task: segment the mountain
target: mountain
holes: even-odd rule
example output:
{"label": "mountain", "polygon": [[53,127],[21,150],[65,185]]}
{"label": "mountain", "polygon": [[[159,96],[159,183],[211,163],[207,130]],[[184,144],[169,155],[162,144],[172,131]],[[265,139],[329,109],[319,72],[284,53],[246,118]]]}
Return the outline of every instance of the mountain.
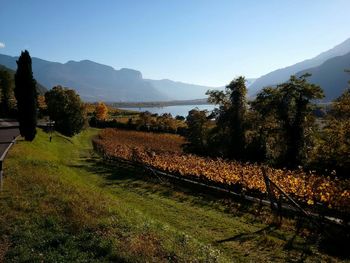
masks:
{"label": "mountain", "polygon": [[350,52],[350,38],[340,44],[329,50],[322,53],[315,57],[281,69],[276,70],[264,75],[259,78],[252,84],[250,88],[256,92],[263,88],[263,87],[275,85],[282,83],[288,80],[290,76],[295,74],[301,71],[319,66],[331,58],[344,55]]}
{"label": "mountain", "polygon": [[[11,80],[13,84],[12,83],[13,87],[15,85],[14,83],[14,79],[15,71],[6,67],[2,65],[0,65],[0,70],[3,71],[7,71],[10,75],[12,80]],[[43,85],[38,82],[36,83],[37,91],[40,95],[44,95],[47,90],[47,88],[43,86]]]}
{"label": "mountain", "polygon": [[[111,67],[87,60],[79,61],[81,62],[69,61],[65,64],[43,60],[38,58],[32,57],[32,66],[35,79],[47,87],[52,88],[53,86],[60,85],[72,88],[76,90],[85,101],[96,101],[100,100],[107,101],[139,101],[164,100],[168,97],[157,90],[149,83],[142,78],[142,74],[138,71],[130,69],[124,69],[116,70]],[[4,65],[14,70],[16,69],[16,61],[17,57],[12,57],[5,55],[0,55],[0,64]]]}
{"label": "mountain", "polygon": [[[84,100],[89,101],[100,101],[99,100],[112,102],[125,101],[134,102],[180,100],[198,99],[206,97],[205,92],[209,89],[215,89],[212,87],[203,86],[178,82],[170,80],[159,80],[143,79],[141,72],[131,69],[124,68],[117,70],[111,67],[88,60],[78,61],[69,61],[63,64],[62,63],[52,62],[33,57],[32,62],[34,78],[47,87],[51,88],[56,85],[60,85],[72,88],[76,90]],[[0,64],[15,70],[17,57],[13,57],[0,54]]]}
{"label": "mountain", "polygon": [[350,74],[344,71],[346,69],[350,69],[350,52],[345,55],[336,57],[329,59],[325,62],[319,66],[311,68],[299,72],[295,75],[300,76],[306,73],[312,74],[308,79],[309,82],[316,84],[321,86],[325,93],[326,101],[333,100],[341,95],[346,88],[349,87],[348,81],[350,80]]}

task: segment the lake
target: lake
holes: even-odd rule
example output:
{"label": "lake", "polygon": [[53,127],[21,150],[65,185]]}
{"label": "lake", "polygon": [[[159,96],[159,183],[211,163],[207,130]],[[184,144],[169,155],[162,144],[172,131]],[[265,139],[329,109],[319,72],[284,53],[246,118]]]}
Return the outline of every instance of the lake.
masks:
{"label": "lake", "polygon": [[208,110],[209,112],[213,110],[216,106],[211,104],[206,104],[202,105],[178,105],[174,106],[158,107],[131,107],[129,108],[125,107],[120,109],[138,111],[142,112],[144,111],[148,111],[152,113],[156,113],[159,115],[161,115],[165,113],[169,113],[174,117],[178,115],[181,116],[185,117],[187,116],[189,111],[195,108],[197,108],[200,110]]}

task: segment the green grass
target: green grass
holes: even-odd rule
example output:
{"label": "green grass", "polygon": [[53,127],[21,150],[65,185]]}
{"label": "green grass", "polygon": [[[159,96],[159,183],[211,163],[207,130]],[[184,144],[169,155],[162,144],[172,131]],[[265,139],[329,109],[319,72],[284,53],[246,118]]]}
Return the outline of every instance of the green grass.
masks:
{"label": "green grass", "polygon": [[71,139],[56,134],[50,144],[48,135],[40,131],[35,141],[31,143],[20,141],[12,148],[5,162],[5,176],[3,189],[0,195],[0,261],[13,262],[208,262],[279,262],[305,260],[306,262],[337,261],[338,259],[320,252],[314,244],[308,240],[306,231],[296,237],[292,220],[285,220],[284,226],[278,228],[271,224],[272,220],[263,210],[260,214],[254,211],[259,208],[232,202],[223,198],[218,198],[184,186],[175,185],[153,177],[143,170],[123,164],[107,165],[91,151],[91,137],[99,131],[91,128]]}

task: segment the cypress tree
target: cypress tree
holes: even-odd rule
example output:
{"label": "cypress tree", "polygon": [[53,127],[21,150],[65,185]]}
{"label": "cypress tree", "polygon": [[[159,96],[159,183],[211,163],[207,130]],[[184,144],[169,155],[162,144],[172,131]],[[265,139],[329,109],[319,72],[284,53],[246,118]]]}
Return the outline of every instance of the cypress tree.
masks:
{"label": "cypress tree", "polygon": [[241,76],[233,80],[227,87],[230,91],[230,95],[231,107],[229,110],[230,134],[230,151],[231,157],[236,159],[240,159],[244,156],[245,146],[245,120],[247,108],[246,98],[247,90],[245,83],[245,78]]}
{"label": "cypress tree", "polygon": [[37,99],[36,82],[33,77],[32,68],[32,63],[31,58],[28,51],[26,49],[21,55],[17,61],[17,70],[15,76],[15,96],[17,101],[17,105],[18,111],[17,118],[19,122],[20,130],[21,135],[28,141],[32,141],[35,137],[36,133],[37,115]]}

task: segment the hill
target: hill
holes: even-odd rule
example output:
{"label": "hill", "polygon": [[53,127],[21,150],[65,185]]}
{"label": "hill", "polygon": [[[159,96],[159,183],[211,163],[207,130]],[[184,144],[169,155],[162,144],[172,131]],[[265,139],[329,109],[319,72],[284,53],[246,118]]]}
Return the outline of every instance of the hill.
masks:
{"label": "hill", "polygon": [[325,62],[329,59],[339,56],[342,56],[350,52],[350,38],[340,44],[329,50],[322,53],[315,57],[295,64],[281,69],[278,69],[260,77],[251,85],[251,90],[258,91],[264,87],[268,86],[275,85],[282,83],[289,79],[290,76],[295,74],[301,71],[319,66]]}
{"label": "hill", "polygon": [[348,82],[350,79],[350,75],[344,71],[346,69],[350,69],[350,52],[345,55],[332,58],[328,60],[321,65],[317,67],[311,68],[301,71],[296,74],[299,76],[308,73],[313,74],[308,79],[310,82],[321,86],[325,93],[326,101],[334,100],[335,98],[339,97],[348,86]]}

